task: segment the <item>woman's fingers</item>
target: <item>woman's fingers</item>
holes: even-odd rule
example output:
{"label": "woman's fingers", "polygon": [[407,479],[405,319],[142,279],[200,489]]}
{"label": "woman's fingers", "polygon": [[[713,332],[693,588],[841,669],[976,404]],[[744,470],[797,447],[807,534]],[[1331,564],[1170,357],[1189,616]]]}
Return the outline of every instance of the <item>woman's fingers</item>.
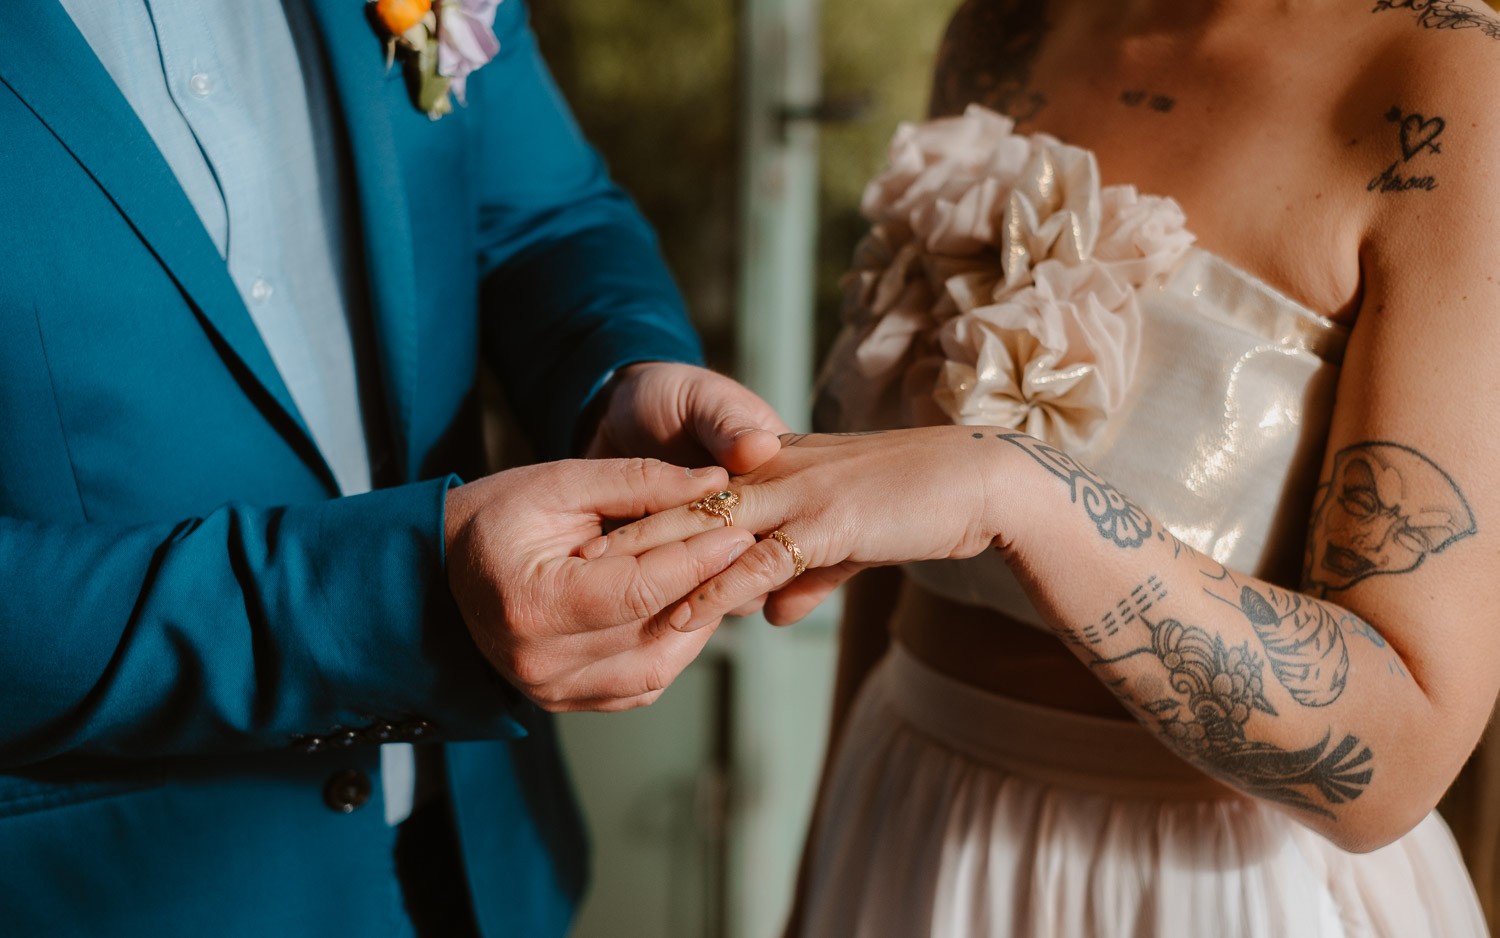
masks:
{"label": "woman's fingers", "polygon": [[783,626],[798,622],[824,601],[864,565],[845,563],[833,567],[810,569],[780,590],[768,597],[764,611],[766,620],[774,625]]}
{"label": "woman's fingers", "polygon": [[770,523],[765,516],[768,507],[758,491],[747,487],[743,491],[730,490],[734,497],[725,501],[726,507],[718,506],[713,510],[697,506],[701,500],[653,514],[587,542],[579,549],[579,554],[585,561],[614,556],[639,556],[647,551],[709,531],[725,527],[732,517],[733,526],[753,533],[764,529]]}
{"label": "woman's fingers", "polygon": [[668,614],[668,623],[678,631],[690,632],[717,621],[742,606],[783,587],[794,579],[796,569],[790,550],[777,540],[767,537],[749,549],[724,571],[706,582]]}
{"label": "woman's fingers", "polygon": [[635,557],[651,550],[724,525],[721,519],[686,506],[681,506],[650,515],[587,542],[580,547],[579,554],[585,561],[617,556]]}
{"label": "woman's fingers", "polygon": [[730,611],[729,616],[736,617],[745,617],[753,615],[761,611],[766,605],[770,595],[763,595]]}
{"label": "woman's fingers", "polygon": [[612,611],[612,615],[599,621],[640,622],[657,616],[706,580],[727,569],[742,552],[753,547],[755,541],[749,530],[720,528],[696,533],[646,551],[637,556],[614,556],[591,561],[569,561],[580,566],[576,589],[578,599]]}

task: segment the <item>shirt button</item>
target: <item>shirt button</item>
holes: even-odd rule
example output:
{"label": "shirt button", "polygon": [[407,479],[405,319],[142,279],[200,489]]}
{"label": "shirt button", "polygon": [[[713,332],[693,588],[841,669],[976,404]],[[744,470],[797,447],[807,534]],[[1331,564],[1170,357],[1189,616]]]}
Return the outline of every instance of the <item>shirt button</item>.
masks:
{"label": "shirt button", "polygon": [[190,92],[195,98],[205,98],[213,91],[213,82],[209,75],[203,72],[196,72],[190,78],[188,84]]}
{"label": "shirt button", "polygon": [[266,279],[262,277],[258,277],[251,284],[249,293],[252,300],[257,303],[263,303],[271,297],[274,291],[272,284]]}
{"label": "shirt button", "polygon": [[348,814],[367,803],[371,795],[372,789],[370,778],[363,772],[358,770],[344,770],[335,773],[328,778],[323,790],[323,800],[330,809],[339,813]]}

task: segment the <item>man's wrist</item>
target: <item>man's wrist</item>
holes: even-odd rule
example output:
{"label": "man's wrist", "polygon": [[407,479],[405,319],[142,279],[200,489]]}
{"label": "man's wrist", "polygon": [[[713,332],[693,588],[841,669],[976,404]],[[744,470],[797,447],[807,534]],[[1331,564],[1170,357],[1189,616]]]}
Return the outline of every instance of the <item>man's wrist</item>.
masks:
{"label": "man's wrist", "polygon": [[633,362],[619,366],[607,374],[599,388],[585,405],[575,426],[575,436],[571,452],[580,457],[586,457],[600,442],[600,436],[610,404],[619,387],[627,380],[644,369],[663,362],[656,360]]}

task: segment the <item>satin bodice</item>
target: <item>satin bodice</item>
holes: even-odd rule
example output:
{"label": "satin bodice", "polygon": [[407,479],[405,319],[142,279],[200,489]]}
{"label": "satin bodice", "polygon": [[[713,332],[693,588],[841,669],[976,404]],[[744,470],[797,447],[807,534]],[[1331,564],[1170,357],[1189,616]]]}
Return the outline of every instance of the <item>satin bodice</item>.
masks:
{"label": "satin bodice", "polygon": [[[943,421],[1017,426],[1066,450],[1136,501],[1179,539],[1227,566],[1282,583],[1294,578],[1301,562],[1303,536],[1325,441],[1347,328],[1303,306],[1201,247],[1184,247],[1156,274],[1127,282],[1133,326],[1078,326],[1076,309],[1098,304],[1090,286],[1062,306],[1073,346],[1104,347],[1104,353],[1036,352],[1049,330],[1011,312],[985,314],[966,326],[962,309],[913,329],[917,348],[924,328],[939,337],[927,343],[927,355],[906,350],[901,364],[869,365],[886,313],[856,310],[837,342],[820,378],[816,411],[819,430],[848,431]],[[1040,627],[1041,620],[997,551],[966,560],[911,563],[907,573],[921,585],[949,599],[995,609]],[[1120,370],[1116,357],[1128,367],[1079,404],[1077,380],[1097,364]],[[1080,215],[1099,223],[1095,193],[1053,201],[1073,226]],[[1080,151],[1072,151],[1038,170],[1028,163],[1012,184],[1019,189],[1035,174],[1054,174]],[[981,326],[988,336],[980,351],[970,355],[959,338]],[[1030,303],[996,288],[992,293],[1005,309]],[[1102,331],[1127,337],[1112,344],[1091,338]],[[996,235],[998,254],[1015,253]],[[1027,262],[1039,271],[1045,250]],[[1107,189],[1102,230],[1109,230]],[[994,209],[1008,220],[1015,206]],[[1052,394],[1062,382],[1070,399]],[[953,292],[951,278],[936,293]]]}

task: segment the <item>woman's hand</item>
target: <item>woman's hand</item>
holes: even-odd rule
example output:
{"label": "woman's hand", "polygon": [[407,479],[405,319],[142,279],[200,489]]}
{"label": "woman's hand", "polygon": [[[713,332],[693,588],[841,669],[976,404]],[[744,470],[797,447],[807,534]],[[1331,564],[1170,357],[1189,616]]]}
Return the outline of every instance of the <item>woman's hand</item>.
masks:
{"label": "woman's hand", "polygon": [[[864,434],[785,435],[781,453],[757,470],[734,478],[729,487],[740,499],[732,511],[734,524],[762,535],[777,529],[799,549],[808,571],[795,581],[791,548],[768,536],[745,553],[733,566],[704,585],[670,613],[669,622],[679,630],[692,631],[768,592],[773,594],[766,607],[767,618],[781,625],[801,618],[854,572],[869,566],[932,559],[969,557],[991,546],[1000,531],[997,510],[1005,500],[997,493],[998,461],[1007,455],[982,428],[948,426]],[[724,524],[721,516],[687,506],[648,517],[583,546],[585,559],[615,554],[634,555]]]}

